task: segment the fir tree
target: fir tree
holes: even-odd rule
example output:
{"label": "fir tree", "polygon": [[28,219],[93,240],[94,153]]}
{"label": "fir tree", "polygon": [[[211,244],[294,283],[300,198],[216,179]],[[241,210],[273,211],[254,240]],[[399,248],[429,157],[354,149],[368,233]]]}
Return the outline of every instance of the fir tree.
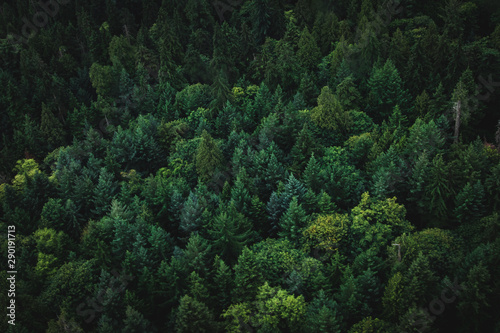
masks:
{"label": "fir tree", "polygon": [[220,167],[223,161],[223,156],[215,141],[206,130],[203,130],[202,136],[198,148],[196,152],[196,168],[198,173],[202,180],[207,181],[211,178],[217,168]]}
{"label": "fir tree", "polygon": [[281,230],[277,233],[281,237],[287,238],[295,244],[299,246],[302,236],[302,232],[306,225],[307,220],[305,211],[297,201],[297,197],[293,197],[288,209],[285,214],[281,218],[279,223]]}
{"label": "fir tree", "polygon": [[329,87],[325,86],[321,91],[321,93],[318,98],[318,106],[311,111],[311,117],[315,124],[322,128],[339,131],[344,134],[349,130],[351,123],[351,118],[349,112],[345,111],[335,95],[331,91]]}
{"label": "fir tree", "polygon": [[299,60],[302,67],[309,70],[313,70],[318,64],[320,60],[321,54],[320,50],[313,35],[312,36],[307,27],[305,27],[302,32],[298,44],[298,48],[297,55]]}
{"label": "fir tree", "polygon": [[205,304],[193,298],[188,295],[184,295],[180,300],[180,304],[179,305],[175,323],[175,331],[179,333],[198,332],[212,332],[216,329],[216,325],[213,314]]}

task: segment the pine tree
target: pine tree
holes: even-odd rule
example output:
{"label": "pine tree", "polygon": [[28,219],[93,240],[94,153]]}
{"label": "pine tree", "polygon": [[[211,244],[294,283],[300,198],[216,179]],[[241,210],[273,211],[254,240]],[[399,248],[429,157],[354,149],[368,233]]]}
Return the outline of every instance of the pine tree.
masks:
{"label": "pine tree", "polygon": [[404,288],[404,301],[407,308],[421,304],[426,301],[426,297],[431,291],[433,286],[438,280],[434,273],[430,268],[428,259],[421,251],[415,260],[414,259],[405,275],[404,281],[406,281],[406,284]]}
{"label": "pine tree", "polygon": [[314,37],[309,31],[307,27],[305,27],[300,35],[300,39],[298,43],[298,49],[297,54],[301,67],[308,70],[312,70],[318,65],[320,61],[321,53],[319,48]]}
{"label": "pine tree", "polygon": [[202,221],[202,214],[204,209],[199,200],[197,196],[192,192],[191,192],[188,197],[184,204],[181,211],[179,228],[183,233],[188,235],[192,232],[199,229],[201,225]]}
{"label": "pine tree", "polygon": [[336,205],[332,200],[331,196],[326,193],[326,192],[322,190],[320,194],[318,195],[317,200],[317,205],[319,214],[325,215],[334,214],[338,209]]}
{"label": "pine tree", "polygon": [[424,90],[421,94],[416,97],[415,102],[415,111],[417,116],[422,119],[429,120],[430,103],[430,99],[428,95],[426,90]]}
{"label": "pine tree", "polygon": [[303,184],[298,180],[291,174],[282,192],[279,193],[273,192],[269,201],[267,205],[267,210],[269,215],[269,219],[271,223],[269,233],[274,234],[278,231],[279,227],[278,225],[280,220],[282,216],[288,209],[293,197],[297,197],[297,199],[300,203],[303,200],[307,191]]}
{"label": "pine tree", "polygon": [[316,84],[316,81],[312,73],[306,71],[302,73],[300,77],[300,81],[298,91],[304,98],[308,106],[309,105],[313,105],[319,93],[319,90]]}
{"label": "pine tree", "polygon": [[458,224],[459,223],[469,222],[481,218],[485,212],[484,207],[484,202],[485,198],[484,187],[479,180],[472,184],[469,181],[465,186],[457,195],[455,199],[455,203],[454,216],[457,220]]}
{"label": "pine tree", "polygon": [[206,302],[208,299],[209,295],[208,290],[206,286],[205,280],[195,271],[192,271],[188,278],[188,295],[192,297],[194,299],[201,302]]}
{"label": "pine tree", "polygon": [[141,313],[130,306],[127,306],[125,314],[126,317],[123,321],[123,327],[122,331],[128,333],[151,332],[156,332],[156,329],[153,329],[151,324]]}
{"label": "pine tree", "polygon": [[430,115],[431,119],[437,119],[437,118],[448,110],[449,103],[445,94],[443,85],[440,81],[439,84],[434,92],[430,101]]}
{"label": "pine tree", "polygon": [[184,295],[180,300],[180,304],[179,305],[175,323],[175,332],[180,333],[203,332],[212,332],[216,329],[216,325],[213,314],[205,304],[193,298],[188,295]]}
{"label": "pine tree", "polygon": [[63,127],[61,123],[54,115],[48,106],[44,103],[42,103],[42,108],[40,129],[42,133],[45,138],[50,150],[52,150],[60,146],[65,140],[65,133]]}
{"label": "pine tree", "polygon": [[312,154],[308,162],[303,175],[303,179],[308,188],[312,190],[317,193],[318,193],[323,186],[325,179],[324,171],[322,170],[320,162],[316,158],[314,154]]}
{"label": "pine tree", "polygon": [[247,248],[244,248],[241,255],[238,258],[238,262],[235,266],[235,289],[233,290],[234,296],[234,300],[238,302],[249,301],[253,300],[257,294],[259,288],[265,281],[260,271],[260,268],[257,262],[255,253]]}
{"label": "pine tree", "polygon": [[317,297],[316,297],[309,303],[306,318],[306,327],[315,332],[334,332],[341,331],[342,319],[343,319],[338,310],[338,303],[327,296],[324,290],[320,290]]}
{"label": "pine tree", "polygon": [[238,257],[245,245],[248,245],[252,239],[253,233],[249,222],[244,215],[237,211],[235,205],[231,202],[230,206],[227,208],[227,212],[224,210],[210,223],[208,232],[213,241],[213,247],[216,252],[221,255],[222,259],[232,264]]}
{"label": "pine tree", "polygon": [[402,316],[406,310],[403,302],[405,301],[404,294],[404,280],[403,276],[401,272],[397,272],[390,278],[386,286],[382,300],[384,312],[387,318],[392,320],[396,320]]}
{"label": "pine tree", "polygon": [[308,163],[311,157],[318,149],[318,145],[314,137],[308,127],[307,123],[304,123],[303,127],[298,136],[295,144],[292,148],[290,155],[293,161],[292,170],[294,172],[300,176]]}
{"label": "pine tree", "polygon": [[234,278],[233,273],[230,267],[216,254],[214,261],[214,269],[215,271],[213,279],[213,286],[212,290],[211,295],[218,295],[213,299],[217,305],[219,310],[227,309],[231,303],[232,298],[231,293],[234,288]]}
{"label": "pine tree", "polygon": [[408,39],[404,36],[399,27],[393,34],[391,38],[389,50],[389,57],[393,62],[397,68],[402,69],[407,65],[408,60],[410,56],[410,48]]}
{"label": "pine tree", "polygon": [[267,36],[276,39],[281,39],[285,31],[285,18],[283,5],[285,4],[281,2],[274,2],[267,0],[257,0],[246,4],[242,9],[242,15],[248,15],[248,20],[247,22],[251,24],[256,43],[257,45],[261,45],[265,40]]}
{"label": "pine tree", "polygon": [[91,211],[97,216],[101,216],[108,212],[111,206],[112,201],[115,197],[117,193],[118,185],[114,180],[114,176],[110,173],[104,168],[101,168],[99,175],[99,179],[97,185],[94,190],[94,194],[92,200],[94,207]]}
{"label": "pine tree", "polygon": [[135,47],[131,45],[129,39],[125,36],[113,36],[109,45],[108,51],[110,59],[114,67],[120,67],[125,69],[130,75],[134,71],[136,63],[136,52]]}
{"label": "pine tree", "polygon": [[212,248],[208,241],[202,237],[199,233],[194,232],[190,236],[185,249],[183,252],[182,264],[184,264],[184,270],[186,271],[193,270],[200,274],[204,278],[209,270],[210,265],[209,261],[209,257],[212,251]]}
{"label": "pine tree", "polygon": [[395,105],[399,105],[402,109],[404,114],[409,111],[408,108],[408,94],[404,87],[398,71],[391,60],[387,60],[383,67],[380,68],[374,67],[371,75],[368,84],[370,90],[369,95],[369,106],[370,113],[374,119],[380,122],[388,117],[392,111]]}
{"label": "pine tree", "polygon": [[336,88],[336,95],[340,103],[344,109],[349,110],[355,109],[359,109],[359,107],[362,103],[362,98],[352,77],[348,76],[339,83]]}
{"label": "pine tree", "polygon": [[[490,272],[490,267],[485,265],[482,260],[476,264],[467,272],[467,276],[463,286],[464,291],[460,293],[459,302],[457,306],[458,310],[457,318],[463,318],[460,320],[461,326],[461,332],[478,332],[486,330],[491,323],[490,317],[488,309],[492,306],[491,302],[494,300],[490,297],[493,285],[492,281],[492,275]],[[469,314],[472,314],[472,319]]]}
{"label": "pine tree", "polygon": [[202,180],[207,181],[211,178],[217,168],[221,166],[223,161],[223,156],[215,141],[206,130],[203,130],[201,139],[196,154],[196,168],[198,173]]}
{"label": "pine tree", "polygon": [[331,91],[329,86],[323,87],[317,100],[318,106],[311,111],[311,118],[316,125],[322,128],[339,131],[344,134],[348,133],[351,123],[351,118],[349,112],[344,110],[337,98]]}
{"label": "pine tree", "polygon": [[266,207],[264,203],[260,201],[259,197],[256,195],[254,195],[251,202],[251,206],[249,210],[249,219],[252,223],[254,225],[254,229],[261,234],[267,227],[267,223],[268,221],[266,215]]}
{"label": "pine tree", "polygon": [[248,176],[244,167],[242,167],[236,178],[236,180],[231,190],[231,200],[237,210],[247,216],[249,212],[251,204],[252,198],[249,190],[251,187],[251,180]]}
{"label": "pine tree", "polygon": [[210,4],[205,0],[189,0],[185,6],[184,10],[186,17],[189,21],[191,30],[203,29],[204,30],[210,31],[214,24],[214,20],[211,11]]}
{"label": "pine tree", "polygon": [[430,172],[430,178],[425,190],[425,196],[429,203],[429,212],[434,218],[434,223],[441,224],[447,216],[448,212],[447,205],[448,198],[451,193],[451,190],[449,186],[449,170],[443,159],[442,155],[436,155],[433,160]]}
{"label": "pine tree", "polygon": [[294,244],[299,245],[302,237],[302,232],[306,225],[307,218],[306,213],[302,207],[298,202],[297,197],[293,197],[288,209],[285,214],[281,218],[279,223],[281,230],[277,233],[281,237],[286,238],[293,242]]}

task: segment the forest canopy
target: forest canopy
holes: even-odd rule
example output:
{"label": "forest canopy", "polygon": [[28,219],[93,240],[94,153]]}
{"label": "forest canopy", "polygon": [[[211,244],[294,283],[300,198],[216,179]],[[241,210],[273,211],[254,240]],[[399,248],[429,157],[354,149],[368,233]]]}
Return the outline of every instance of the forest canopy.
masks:
{"label": "forest canopy", "polygon": [[[96,1],[43,0],[0,3],[0,219],[2,332],[350,332],[499,332],[500,258],[500,2],[493,0],[213,0],[156,1],[150,0]],[[9,317],[9,304],[15,304],[15,318]]]}

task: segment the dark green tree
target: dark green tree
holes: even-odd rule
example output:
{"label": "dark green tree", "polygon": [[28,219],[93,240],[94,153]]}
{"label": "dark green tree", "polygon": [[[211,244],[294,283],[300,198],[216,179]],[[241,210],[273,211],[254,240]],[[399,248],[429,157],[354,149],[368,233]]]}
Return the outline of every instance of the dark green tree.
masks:
{"label": "dark green tree", "polygon": [[213,175],[217,168],[221,166],[223,161],[223,157],[221,152],[216,142],[210,135],[206,130],[204,130],[196,153],[196,167],[198,174],[203,181],[208,181]]}
{"label": "dark green tree", "polygon": [[179,333],[198,332],[214,332],[217,326],[214,320],[214,315],[205,304],[193,298],[188,295],[184,295],[180,300],[180,302],[176,316],[175,327],[175,331]]}
{"label": "dark green tree", "polygon": [[394,106],[399,105],[402,109],[404,114],[409,114],[408,104],[409,100],[407,91],[404,89],[403,82],[398,71],[391,60],[387,60],[383,67],[374,67],[368,83],[369,89],[370,89],[368,98],[369,102],[369,112],[376,121],[380,122],[388,117],[392,112]]}
{"label": "dark green tree", "polygon": [[297,54],[299,62],[301,67],[309,70],[313,70],[318,65],[320,61],[321,53],[319,48],[313,35],[309,31],[306,26],[301,33],[300,38],[298,44],[298,49]]}

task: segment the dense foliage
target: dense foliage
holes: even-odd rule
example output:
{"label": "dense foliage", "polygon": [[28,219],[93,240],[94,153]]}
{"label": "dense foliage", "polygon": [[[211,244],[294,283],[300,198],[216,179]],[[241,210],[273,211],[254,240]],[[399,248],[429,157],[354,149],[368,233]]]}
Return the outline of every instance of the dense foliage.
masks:
{"label": "dense foliage", "polygon": [[[0,3],[0,216],[2,268],[7,267],[7,226],[16,226],[16,322],[10,326],[2,313],[1,332],[424,332],[500,332],[500,281],[500,117],[498,111],[500,81],[500,5],[499,1],[363,0],[259,0],[235,1],[183,0],[64,1],[46,0]],[[0,305],[8,304],[7,268],[0,273]]]}

